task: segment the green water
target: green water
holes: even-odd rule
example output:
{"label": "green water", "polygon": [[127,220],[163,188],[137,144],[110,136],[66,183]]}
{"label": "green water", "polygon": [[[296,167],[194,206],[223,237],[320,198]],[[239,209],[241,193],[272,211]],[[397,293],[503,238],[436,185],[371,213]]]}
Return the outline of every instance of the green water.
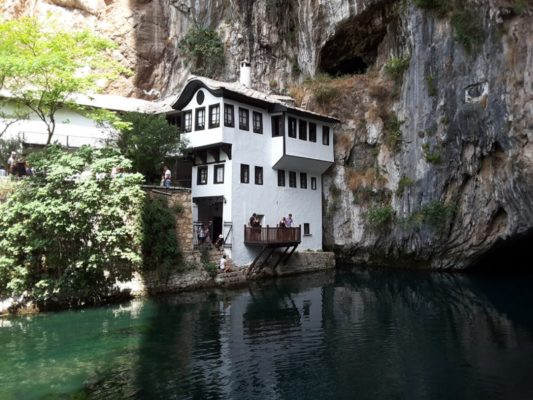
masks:
{"label": "green water", "polygon": [[400,271],[355,270],[331,272],[258,283],[239,290],[188,293],[151,300],[138,300],[118,305],[82,310],[0,319],[0,399],[392,399],[533,399],[533,297],[531,276],[475,276],[421,273]]}

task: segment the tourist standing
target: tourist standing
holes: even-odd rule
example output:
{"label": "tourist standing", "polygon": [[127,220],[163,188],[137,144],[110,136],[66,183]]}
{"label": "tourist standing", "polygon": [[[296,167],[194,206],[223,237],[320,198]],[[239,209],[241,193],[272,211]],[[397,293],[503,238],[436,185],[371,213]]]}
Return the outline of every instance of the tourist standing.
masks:
{"label": "tourist standing", "polygon": [[285,218],[285,226],[289,228],[292,227],[293,223],[292,215],[293,214],[289,213],[287,218]]}
{"label": "tourist standing", "polygon": [[164,166],[163,169],[162,183],[165,188],[170,188],[171,184],[171,173],[170,169],[166,166]]}
{"label": "tourist standing", "polygon": [[8,166],[8,173],[12,174],[16,173],[13,171],[15,170],[16,160],[16,152],[14,151],[12,151],[10,157],[9,157],[7,162]]}

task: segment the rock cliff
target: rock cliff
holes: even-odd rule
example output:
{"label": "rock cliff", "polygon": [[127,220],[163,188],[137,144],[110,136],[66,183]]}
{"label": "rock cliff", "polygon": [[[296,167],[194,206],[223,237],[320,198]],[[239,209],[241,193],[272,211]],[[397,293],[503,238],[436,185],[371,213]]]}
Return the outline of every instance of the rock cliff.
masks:
{"label": "rock cliff", "polygon": [[[136,73],[116,83],[108,91],[129,96],[157,99],[175,93],[190,72],[178,44],[195,25],[214,28],[223,42],[226,63],[218,78],[236,80],[239,60],[251,59],[254,84],[259,89],[295,93],[302,105],[332,113],[343,121],[336,131],[336,161],[324,180],[326,246],[335,250],[341,260],[381,265],[459,269],[468,267],[493,248],[533,232],[533,3],[529,0],[471,0],[465,1],[415,0],[187,0],[5,0],[0,8],[4,16],[53,14],[61,25],[86,27],[112,38],[119,46],[115,56]],[[333,79],[320,76],[312,82],[303,82],[320,71],[343,77]]]}

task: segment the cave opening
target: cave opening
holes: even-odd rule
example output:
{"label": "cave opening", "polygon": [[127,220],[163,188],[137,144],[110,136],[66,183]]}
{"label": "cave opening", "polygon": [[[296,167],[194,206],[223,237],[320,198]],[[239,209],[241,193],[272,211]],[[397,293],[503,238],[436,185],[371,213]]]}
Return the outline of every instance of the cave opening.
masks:
{"label": "cave opening", "polygon": [[355,55],[351,57],[343,59],[334,64],[327,64],[319,69],[324,72],[333,76],[337,75],[354,74],[362,74],[366,73],[369,66],[367,64],[361,57]]}
{"label": "cave opening", "polygon": [[526,232],[498,242],[477,261],[469,270],[472,272],[485,272],[489,271],[498,272],[533,272],[533,260],[531,248],[533,243],[533,228]]}

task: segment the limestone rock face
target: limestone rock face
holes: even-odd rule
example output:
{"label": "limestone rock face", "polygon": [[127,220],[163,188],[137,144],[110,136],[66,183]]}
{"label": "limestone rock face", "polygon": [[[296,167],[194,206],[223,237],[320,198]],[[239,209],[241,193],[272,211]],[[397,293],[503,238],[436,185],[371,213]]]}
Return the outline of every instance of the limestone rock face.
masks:
{"label": "limestone rock face", "polygon": [[[224,43],[226,60],[220,79],[237,80],[240,60],[251,59],[254,87],[283,93],[289,87],[322,70],[332,75],[360,74],[346,80],[338,99],[328,110],[343,121],[336,129],[335,164],[324,177],[324,226],[326,247],[335,249],[338,258],[350,262],[447,269],[464,269],[500,242],[533,231],[533,8],[531,2],[508,0],[466,0],[463,4],[472,9],[480,31],[470,31],[469,19],[455,19],[419,9],[410,2],[395,0],[26,0],[5,0],[0,6],[1,13],[10,17],[33,15],[44,18],[50,12],[63,27],[85,27],[109,37],[119,45],[115,56],[136,73],[115,83],[108,92],[156,100],[176,93],[190,72],[178,45],[194,24],[215,28]],[[392,57],[406,61],[394,82],[384,68]]]}

